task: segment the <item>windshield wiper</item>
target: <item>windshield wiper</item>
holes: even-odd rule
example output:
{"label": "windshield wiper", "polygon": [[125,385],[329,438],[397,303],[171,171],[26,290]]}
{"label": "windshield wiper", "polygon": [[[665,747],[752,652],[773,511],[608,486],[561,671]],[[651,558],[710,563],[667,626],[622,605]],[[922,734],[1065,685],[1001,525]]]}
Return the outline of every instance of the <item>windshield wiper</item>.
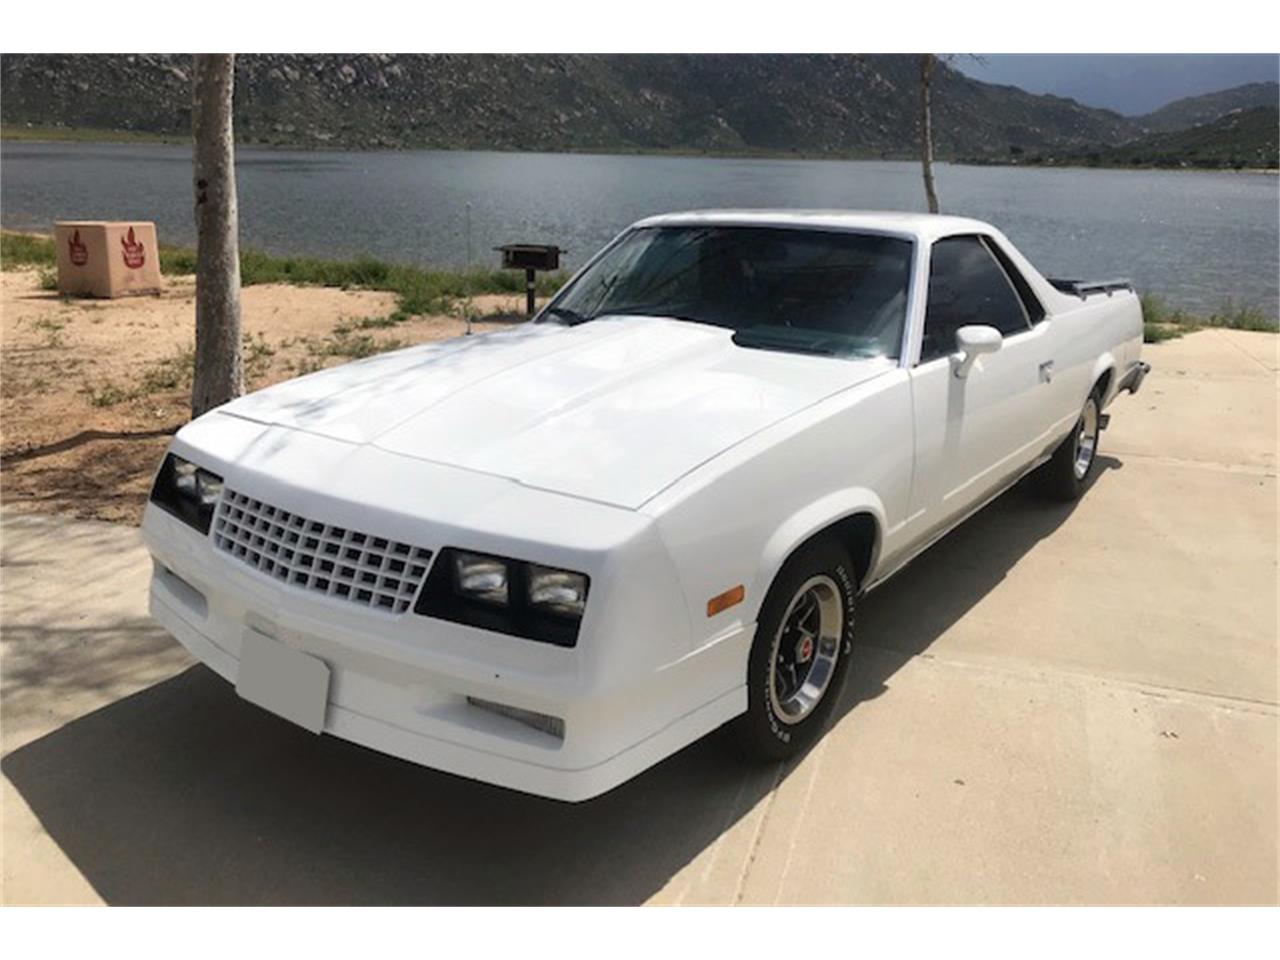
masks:
{"label": "windshield wiper", "polygon": [[736,330],[732,336],[732,342],[743,348],[773,350],[827,356],[837,356],[843,353],[829,337],[798,334],[791,328],[781,328],[756,326]]}
{"label": "windshield wiper", "polygon": [[571,326],[586,322],[594,318],[584,316],[576,311],[569,308],[558,306],[549,306],[544,309],[543,314],[550,316],[560,318],[568,325]]}
{"label": "windshield wiper", "polygon": [[660,305],[650,305],[603,310],[596,316],[646,316],[720,327],[725,326],[712,320],[701,318],[687,314],[677,313],[665,309]]}

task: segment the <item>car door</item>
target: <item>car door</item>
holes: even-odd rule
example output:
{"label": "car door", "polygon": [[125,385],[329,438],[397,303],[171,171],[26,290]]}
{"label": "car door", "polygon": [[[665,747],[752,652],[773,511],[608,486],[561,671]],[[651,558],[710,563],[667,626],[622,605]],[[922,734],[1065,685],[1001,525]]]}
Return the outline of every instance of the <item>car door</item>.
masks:
{"label": "car door", "polygon": [[983,242],[999,262],[1015,288],[1027,311],[1031,325],[1040,332],[1041,351],[1038,369],[1043,388],[1035,408],[1043,411],[1041,422],[1042,432],[1033,442],[1044,452],[1052,448],[1070,429],[1078,417],[1094,371],[1094,361],[1099,351],[1091,341],[1076,318],[1071,316],[1050,316],[1019,268],[998,239],[984,235]]}
{"label": "car door", "polygon": [[[916,533],[928,534],[953,522],[1026,467],[1042,452],[1036,445],[1052,415],[1048,385],[1052,378],[1048,323],[1035,324],[1016,288],[982,237],[967,234],[936,240],[930,252],[928,292],[919,358],[911,372],[915,442],[911,521]],[[955,375],[956,329],[969,324],[991,325],[1004,337],[999,351],[981,357],[963,380]]]}

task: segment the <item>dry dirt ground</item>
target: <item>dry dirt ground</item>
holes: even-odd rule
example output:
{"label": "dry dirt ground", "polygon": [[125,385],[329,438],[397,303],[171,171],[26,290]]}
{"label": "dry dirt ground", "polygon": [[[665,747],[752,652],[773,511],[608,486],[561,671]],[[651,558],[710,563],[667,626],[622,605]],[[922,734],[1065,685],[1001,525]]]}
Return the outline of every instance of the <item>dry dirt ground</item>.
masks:
{"label": "dry dirt ground", "polygon": [[[108,300],[70,299],[42,289],[37,269],[24,269],[0,273],[0,490],[6,509],[67,513],[80,518],[138,522],[150,479],[171,434],[188,420],[195,314],[193,277],[166,277],[162,295]],[[422,316],[387,328],[372,325],[395,310],[393,293],[271,284],[246,287],[241,298],[248,388],[257,388],[371,352],[464,334],[462,316]],[[515,313],[521,304],[515,295],[476,296],[466,307],[481,317]],[[504,321],[477,321],[475,330],[494,329]]]}

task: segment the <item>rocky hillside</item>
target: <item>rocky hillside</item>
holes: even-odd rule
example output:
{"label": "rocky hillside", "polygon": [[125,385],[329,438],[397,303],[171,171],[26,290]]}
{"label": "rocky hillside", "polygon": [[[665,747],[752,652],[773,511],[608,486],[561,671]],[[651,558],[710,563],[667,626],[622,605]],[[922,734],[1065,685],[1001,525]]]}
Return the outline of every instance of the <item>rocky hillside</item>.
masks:
{"label": "rocky hillside", "polygon": [[1244,110],[1234,110],[1211,122],[1173,132],[1155,133],[1116,147],[1104,149],[1096,154],[1097,162],[1110,166],[1138,165],[1163,167],[1186,166],[1214,169],[1227,168],[1275,169],[1279,166],[1278,133],[1280,129],[1280,111],[1274,106],[1262,106]]}
{"label": "rocky hillside", "polygon": [[[915,56],[795,55],[243,55],[237,66],[236,119],[239,141],[303,146],[675,151],[902,157],[916,152],[918,79]],[[6,127],[59,127],[169,134],[184,134],[190,123],[190,57],[178,55],[7,55],[0,59],[0,119]],[[1088,108],[1070,100],[974,81],[940,63],[935,83],[935,135],[940,156],[1006,157],[1013,151],[1061,150],[1121,142],[1139,134],[1132,122],[1110,111]]]}
{"label": "rocky hillside", "polygon": [[1208,124],[1233,111],[1262,107],[1277,108],[1280,104],[1280,84],[1271,83],[1251,83],[1203,95],[1176,100],[1149,114],[1132,118],[1138,126],[1155,133],[1165,133],[1183,130],[1198,125]]}

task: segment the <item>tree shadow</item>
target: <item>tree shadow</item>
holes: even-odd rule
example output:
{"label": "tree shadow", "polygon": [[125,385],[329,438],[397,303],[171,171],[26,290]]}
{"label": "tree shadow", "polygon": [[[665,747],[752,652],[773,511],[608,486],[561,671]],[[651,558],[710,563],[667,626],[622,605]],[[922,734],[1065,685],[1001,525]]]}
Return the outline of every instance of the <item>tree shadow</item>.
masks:
{"label": "tree shadow", "polygon": [[7,466],[71,450],[88,443],[107,440],[123,441],[153,439],[171,436],[185,424],[176,423],[166,426],[152,429],[129,431],[111,431],[95,429],[82,430],[75,434],[58,440],[6,453],[0,463],[0,470]]}
{"label": "tree shadow", "polygon": [[[746,813],[792,770],[747,764],[736,755],[726,730],[716,732],[604,796],[580,805],[561,804],[442,774],[329,737],[315,737],[239,699],[230,685],[200,665],[80,718],[10,753],[2,769],[64,853],[106,901],[115,904],[636,904],[648,899]],[[886,682],[902,664],[925,649],[1003,579],[1014,564],[1069,517],[1072,507],[1049,505],[1020,485],[973,518],[863,602],[850,680],[836,717],[887,691]],[[1119,467],[1118,460],[1099,458],[1099,467]]]}

